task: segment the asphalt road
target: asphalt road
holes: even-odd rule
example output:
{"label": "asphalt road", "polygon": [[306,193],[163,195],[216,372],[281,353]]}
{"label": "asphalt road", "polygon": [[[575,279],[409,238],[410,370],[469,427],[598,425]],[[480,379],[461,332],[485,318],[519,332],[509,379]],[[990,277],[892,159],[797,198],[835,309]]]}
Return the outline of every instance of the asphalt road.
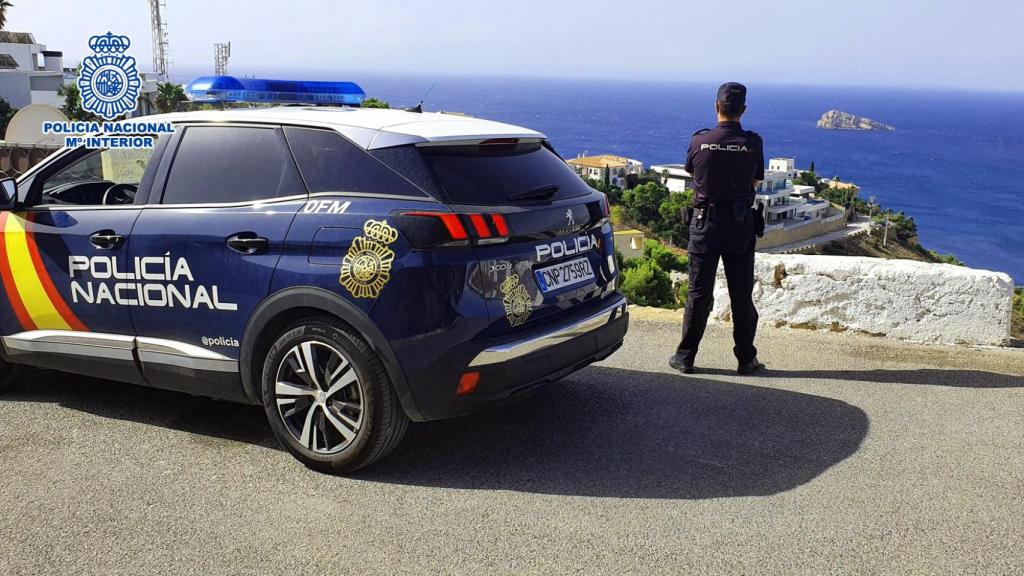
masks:
{"label": "asphalt road", "polygon": [[600,366],[590,367],[514,406],[460,420],[412,426],[405,442],[388,460],[349,479],[310,472],[277,447],[260,409],[46,372],[0,396],[0,574],[361,574],[365,573],[724,574],[1020,574],[1024,564],[1024,350],[985,351],[901,345],[863,337],[765,329],[759,343],[772,370],[764,377],[738,377],[731,370],[729,331],[712,327],[699,362],[712,370],[696,377],[679,376],[664,367],[678,328],[664,319],[635,320],[624,348]]}

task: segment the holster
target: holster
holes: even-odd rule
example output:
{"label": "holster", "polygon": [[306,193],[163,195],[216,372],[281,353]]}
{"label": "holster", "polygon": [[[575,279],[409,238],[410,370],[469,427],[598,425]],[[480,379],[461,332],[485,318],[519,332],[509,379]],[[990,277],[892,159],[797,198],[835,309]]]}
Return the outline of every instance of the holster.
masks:
{"label": "holster", "polygon": [[766,224],[764,213],[765,208],[763,204],[759,204],[756,210],[754,210],[754,227],[755,235],[760,238],[764,236]]}
{"label": "holster", "polygon": [[691,206],[683,209],[683,213],[682,216],[685,224],[688,228],[690,226],[693,219],[694,213],[694,208]]}

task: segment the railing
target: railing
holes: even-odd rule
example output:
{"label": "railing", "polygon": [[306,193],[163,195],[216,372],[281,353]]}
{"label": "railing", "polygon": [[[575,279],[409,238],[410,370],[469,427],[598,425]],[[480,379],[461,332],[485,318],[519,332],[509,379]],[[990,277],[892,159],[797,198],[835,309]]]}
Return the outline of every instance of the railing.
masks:
{"label": "railing", "polygon": [[60,146],[46,145],[29,145],[6,143],[0,143],[0,177],[17,177],[26,172],[33,166],[39,163],[52,153],[60,149]]}

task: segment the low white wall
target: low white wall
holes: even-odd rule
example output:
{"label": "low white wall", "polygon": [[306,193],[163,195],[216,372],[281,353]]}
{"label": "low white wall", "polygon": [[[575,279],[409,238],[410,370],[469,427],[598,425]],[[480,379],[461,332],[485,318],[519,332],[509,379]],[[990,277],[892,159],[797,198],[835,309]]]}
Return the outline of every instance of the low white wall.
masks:
{"label": "low white wall", "polygon": [[[860,257],[757,254],[753,298],[763,325],[853,331],[918,342],[976,345],[1000,345],[1009,341],[1012,309],[1013,282],[1007,274],[942,264]],[[731,314],[725,278],[720,267],[715,292],[715,308],[711,317],[717,321],[730,321]]]}

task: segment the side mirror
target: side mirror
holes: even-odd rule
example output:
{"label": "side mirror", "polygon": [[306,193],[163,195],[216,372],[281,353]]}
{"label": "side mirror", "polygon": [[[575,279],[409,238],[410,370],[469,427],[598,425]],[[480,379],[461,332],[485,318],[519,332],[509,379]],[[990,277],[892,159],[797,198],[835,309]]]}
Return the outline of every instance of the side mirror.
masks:
{"label": "side mirror", "polygon": [[0,210],[9,210],[14,208],[18,200],[17,193],[17,186],[16,181],[12,178],[5,178],[0,181]]}

